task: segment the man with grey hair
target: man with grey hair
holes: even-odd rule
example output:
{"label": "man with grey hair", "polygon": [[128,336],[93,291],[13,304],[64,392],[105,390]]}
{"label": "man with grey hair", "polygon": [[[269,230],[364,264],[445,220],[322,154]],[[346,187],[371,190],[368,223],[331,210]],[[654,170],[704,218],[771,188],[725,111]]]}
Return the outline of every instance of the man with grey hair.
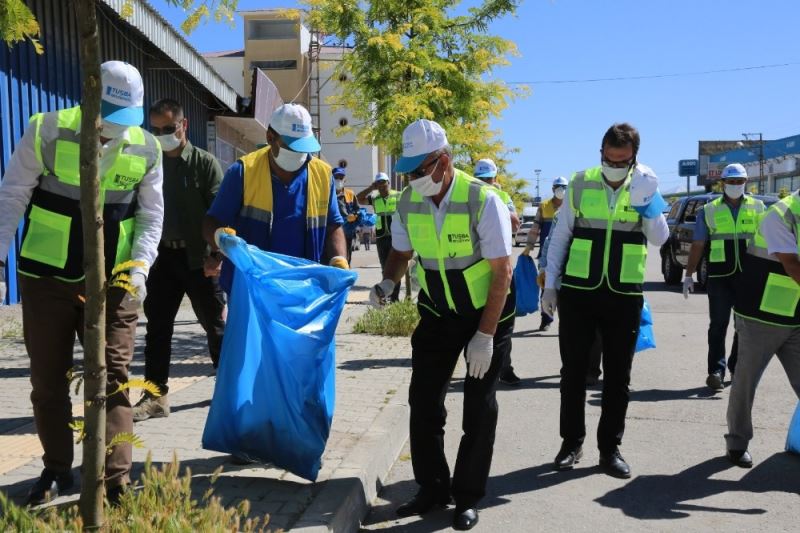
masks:
{"label": "man with grey hair", "polygon": [[[409,185],[401,193],[392,227],[392,247],[384,272],[384,280],[373,287],[369,299],[376,305],[384,304],[405,271],[413,254],[417,254],[417,274],[421,287],[418,300],[420,321],[412,336],[412,375],[409,393],[411,454],[415,480],[421,487],[415,497],[397,509],[398,516],[422,515],[435,506],[449,504],[451,496],[455,499],[454,529],[469,530],[478,522],[477,505],[484,495],[492,457],[498,413],[496,390],[499,374],[509,351],[514,322],[515,300],[512,285],[510,213],[491,187],[455,168],[444,130],[435,122],[421,119],[408,126],[403,133],[403,156],[396,165],[396,171],[408,175]],[[445,456],[443,439],[446,414],[444,398],[460,353],[466,349],[467,368],[464,389],[463,432],[451,484],[449,467]]]}

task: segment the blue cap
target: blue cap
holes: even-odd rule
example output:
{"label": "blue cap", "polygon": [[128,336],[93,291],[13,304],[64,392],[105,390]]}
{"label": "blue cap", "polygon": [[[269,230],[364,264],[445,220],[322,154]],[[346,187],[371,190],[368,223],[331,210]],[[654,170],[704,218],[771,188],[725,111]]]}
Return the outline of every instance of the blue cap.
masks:
{"label": "blue cap", "polygon": [[339,175],[346,176],[346,172],[344,168],[342,167],[334,167],[332,171],[332,175],[335,176]]}

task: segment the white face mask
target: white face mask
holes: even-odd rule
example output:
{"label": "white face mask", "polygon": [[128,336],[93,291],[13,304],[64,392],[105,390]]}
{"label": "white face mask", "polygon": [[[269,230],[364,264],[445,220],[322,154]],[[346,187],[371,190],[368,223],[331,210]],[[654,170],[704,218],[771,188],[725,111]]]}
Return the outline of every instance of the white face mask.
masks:
{"label": "white face mask", "polygon": [[276,164],[281,168],[289,172],[294,172],[300,169],[306,161],[309,154],[302,152],[295,152],[283,147],[281,147],[278,154],[274,159]]}
{"label": "white face mask", "polygon": [[181,143],[181,139],[175,134],[164,135],[156,136],[156,138],[159,142],[161,146],[162,151],[167,152],[173,151],[179,147]]}
{"label": "white face mask", "polygon": [[342,191],[344,188],[344,180],[339,179],[335,179],[335,187],[337,191]]}
{"label": "white face mask", "polygon": [[724,184],[724,191],[727,196],[733,199],[737,199],[744,195],[746,184],[737,185],[729,184]]}
{"label": "white face mask", "polygon": [[630,170],[630,167],[618,168],[611,167],[606,165],[602,165],[602,171],[603,175],[608,181],[613,182],[618,182],[622,181],[627,178],[628,174]]}
{"label": "white face mask", "polygon": [[438,183],[433,180],[433,176],[438,166],[438,160],[430,174],[410,181],[409,184],[413,190],[419,193],[420,195],[428,197],[437,195],[441,190],[444,180]]}
{"label": "white face mask", "polygon": [[128,128],[128,126],[125,126],[106,121],[105,119],[102,119],[102,130],[100,134],[103,137],[109,139],[114,139],[122,137]]}
{"label": "white face mask", "polygon": [[565,195],[566,190],[563,188],[559,188],[555,189],[554,194],[555,198],[559,199],[563,199]]}

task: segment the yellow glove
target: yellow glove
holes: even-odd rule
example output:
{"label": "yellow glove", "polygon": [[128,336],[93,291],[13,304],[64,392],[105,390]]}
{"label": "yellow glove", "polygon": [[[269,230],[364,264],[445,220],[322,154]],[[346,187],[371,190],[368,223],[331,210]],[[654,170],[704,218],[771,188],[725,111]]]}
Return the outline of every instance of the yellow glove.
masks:
{"label": "yellow glove", "polygon": [[358,218],[356,214],[350,214],[348,215],[347,216],[347,222],[355,222],[357,219]]}
{"label": "yellow glove", "polygon": [[543,289],[545,285],[545,279],[546,275],[545,271],[541,271],[538,275],[536,281],[538,286]]}
{"label": "yellow glove", "polygon": [[335,256],[329,261],[329,266],[337,268],[345,269],[346,270],[350,269],[349,263],[348,263],[346,258],[342,256]]}

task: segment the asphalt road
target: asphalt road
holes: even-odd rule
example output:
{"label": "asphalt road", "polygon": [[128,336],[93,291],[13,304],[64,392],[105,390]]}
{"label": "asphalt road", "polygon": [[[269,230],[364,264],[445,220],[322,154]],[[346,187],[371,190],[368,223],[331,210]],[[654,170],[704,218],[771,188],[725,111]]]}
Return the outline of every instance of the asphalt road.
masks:
{"label": "asphalt road", "polygon": [[[715,395],[705,387],[706,367],[707,296],[703,293],[694,294],[686,302],[676,287],[665,287],[660,276],[658,250],[651,246],[645,295],[653,309],[657,348],[635,355],[626,432],[621,451],[634,472],[631,480],[619,480],[604,475],[598,470],[595,433],[599,416],[600,386],[587,391],[587,437],[582,461],[573,472],[552,472],[551,464],[561,442],[558,433],[559,388],[558,322],[546,333],[538,333],[539,313],[517,319],[512,361],[523,381],[517,389],[499,385],[500,418],[487,496],[481,504],[478,531],[528,532],[533,531],[799,531],[800,523],[800,457],[783,452],[788,424],[797,402],[780,363],[774,358],[767,370],[757,393],[753,416],[756,435],[750,447],[756,465],[750,470],[733,467],[724,458],[724,439],[728,389]],[[450,528],[452,509],[433,511],[423,517],[396,519],[394,509],[417,491],[407,446],[390,474],[363,529],[426,532]],[[448,418],[446,444],[452,468],[461,432],[461,382],[465,368],[458,366],[447,398]]]}

